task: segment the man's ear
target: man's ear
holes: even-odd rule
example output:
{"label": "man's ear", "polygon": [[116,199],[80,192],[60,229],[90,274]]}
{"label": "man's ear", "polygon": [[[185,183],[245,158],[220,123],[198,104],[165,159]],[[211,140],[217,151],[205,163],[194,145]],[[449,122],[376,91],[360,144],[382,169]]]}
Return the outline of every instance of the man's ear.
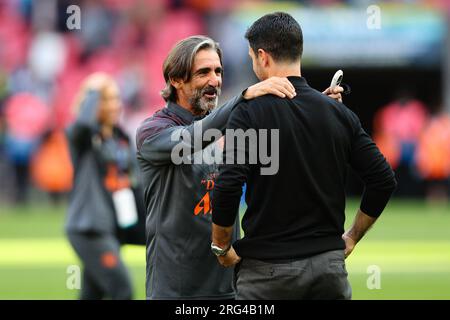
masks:
{"label": "man's ear", "polygon": [[180,89],[182,85],[184,82],[182,80],[178,79],[170,78],[170,82],[173,87],[175,87],[175,89]]}
{"label": "man's ear", "polygon": [[261,66],[266,67],[268,66],[269,60],[269,55],[266,51],[262,49],[258,49],[258,59],[260,60]]}

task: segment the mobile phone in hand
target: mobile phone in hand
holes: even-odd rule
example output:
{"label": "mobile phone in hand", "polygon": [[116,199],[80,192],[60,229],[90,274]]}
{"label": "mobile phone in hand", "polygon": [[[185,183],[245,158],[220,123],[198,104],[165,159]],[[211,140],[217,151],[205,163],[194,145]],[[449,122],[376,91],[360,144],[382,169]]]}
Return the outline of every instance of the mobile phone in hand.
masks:
{"label": "mobile phone in hand", "polygon": [[338,70],[334,75],[331,82],[330,87],[332,89],[334,89],[334,87],[339,86],[341,84],[343,77],[343,72],[342,70]]}

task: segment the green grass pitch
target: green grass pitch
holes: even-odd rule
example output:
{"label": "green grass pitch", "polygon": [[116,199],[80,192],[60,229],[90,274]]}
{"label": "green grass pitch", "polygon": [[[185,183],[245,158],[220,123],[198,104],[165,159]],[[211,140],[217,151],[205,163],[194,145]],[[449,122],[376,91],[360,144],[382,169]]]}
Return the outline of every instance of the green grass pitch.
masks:
{"label": "green grass pitch", "polygon": [[[448,205],[430,206],[421,201],[393,200],[374,227],[358,245],[353,253],[346,261],[353,292],[353,299],[450,299],[450,209]],[[66,285],[68,266],[79,263],[63,234],[63,226],[65,206],[53,207],[46,205],[35,204],[27,208],[19,208],[3,207],[0,213],[0,299],[76,299],[79,294],[78,290],[69,290]],[[143,247],[135,246],[125,246],[122,253],[133,278],[136,299],[145,299],[145,251]],[[357,201],[349,201],[347,205],[347,225],[351,223],[357,207]],[[366,283],[374,284],[372,267],[380,271],[380,287],[370,289]]]}

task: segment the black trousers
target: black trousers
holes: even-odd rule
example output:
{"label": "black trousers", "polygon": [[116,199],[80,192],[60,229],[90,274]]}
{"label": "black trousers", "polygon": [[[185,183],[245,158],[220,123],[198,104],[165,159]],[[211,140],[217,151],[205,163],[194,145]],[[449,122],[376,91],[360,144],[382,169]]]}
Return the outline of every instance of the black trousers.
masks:
{"label": "black trousers", "polygon": [[120,255],[120,244],[115,236],[107,234],[99,234],[68,232],[68,238],[72,246],[83,264],[83,274],[82,278],[80,300],[97,300],[107,298],[115,300],[125,300],[132,299],[133,291],[130,277],[127,269]]}

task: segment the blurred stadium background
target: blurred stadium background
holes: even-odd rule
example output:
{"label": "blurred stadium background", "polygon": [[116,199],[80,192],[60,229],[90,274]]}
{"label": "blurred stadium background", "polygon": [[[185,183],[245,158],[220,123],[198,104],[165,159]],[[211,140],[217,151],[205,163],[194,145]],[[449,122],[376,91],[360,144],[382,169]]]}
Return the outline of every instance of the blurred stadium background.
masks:
{"label": "blurred stadium background", "polygon": [[[450,146],[450,2],[443,0],[378,1],[334,0],[286,1],[188,0],[38,0],[0,0],[0,299],[76,299],[79,291],[66,288],[68,266],[78,264],[77,258],[64,237],[63,228],[67,197],[70,191],[71,171],[63,130],[73,119],[71,106],[82,79],[94,71],[104,71],[113,75],[120,84],[124,109],[121,124],[132,137],[139,122],[164,105],[158,93],[164,84],[161,67],[166,54],[177,40],[193,34],[206,34],[219,41],[223,49],[225,73],[222,102],[255,81],[243,34],[250,23],[267,12],[287,11],[299,20],[304,32],[303,74],[314,88],[326,89],[336,69],[344,69],[344,81],[352,87],[352,93],[344,98],[346,105],[357,113],[368,132],[373,136],[395,170],[399,181],[399,186],[394,198],[378,222],[347,261],[355,299],[450,299],[450,209],[449,204]],[[145,256],[144,247],[126,246],[123,253],[132,274],[137,299],[144,299]],[[350,176],[348,187],[347,223],[352,222],[362,185],[357,177]],[[69,30],[67,23],[72,13],[66,11],[72,4],[81,7],[81,29]],[[370,289],[366,284],[371,275],[371,266],[377,266],[381,272],[381,289]],[[380,19],[377,27],[377,11]]]}

